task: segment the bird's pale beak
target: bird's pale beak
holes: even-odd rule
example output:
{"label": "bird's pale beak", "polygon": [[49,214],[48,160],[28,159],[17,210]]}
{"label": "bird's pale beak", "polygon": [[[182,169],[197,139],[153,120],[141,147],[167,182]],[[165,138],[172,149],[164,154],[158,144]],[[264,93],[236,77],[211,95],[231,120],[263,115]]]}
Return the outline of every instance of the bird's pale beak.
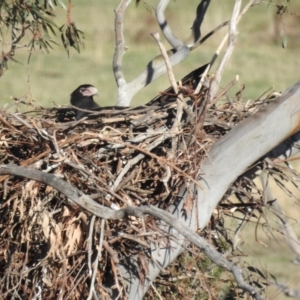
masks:
{"label": "bird's pale beak", "polygon": [[88,87],[83,93],[84,96],[93,96],[97,95],[98,96],[99,94],[97,88],[96,88],[92,86],[90,87]]}

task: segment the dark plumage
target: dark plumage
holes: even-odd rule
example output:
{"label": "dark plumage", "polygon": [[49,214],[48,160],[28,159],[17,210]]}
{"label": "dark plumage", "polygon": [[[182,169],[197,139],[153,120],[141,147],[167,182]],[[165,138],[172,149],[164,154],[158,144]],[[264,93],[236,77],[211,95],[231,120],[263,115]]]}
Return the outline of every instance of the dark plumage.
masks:
{"label": "dark plumage", "polygon": [[[194,88],[196,88],[202,76],[208,65],[209,64],[206,64],[194,70],[187,75],[183,78],[182,77],[181,82],[184,87],[190,85]],[[148,103],[145,105],[152,106],[157,105],[169,100],[174,101],[174,97],[167,96],[175,93],[173,87],[170,87],[167,89],[162,93],[154,98]],[[209,62],[212,66],[213,62],[213,61]]]}
{"label": "dark plumage", "polygon": [[[79,109],[88,110],[96,110],[101,107],[93,100],[93,96],[98,94],[98,90],[93,86],[89,84],[83,84],[85,85],[80,85],[77,89],[72,92],[70,101],[72,105],[79,108]],[[76,117],[75,115],[76,120],[78,120],[88,115],[90,113],[88,112],[83,111],[79,110],[76,110]]]}

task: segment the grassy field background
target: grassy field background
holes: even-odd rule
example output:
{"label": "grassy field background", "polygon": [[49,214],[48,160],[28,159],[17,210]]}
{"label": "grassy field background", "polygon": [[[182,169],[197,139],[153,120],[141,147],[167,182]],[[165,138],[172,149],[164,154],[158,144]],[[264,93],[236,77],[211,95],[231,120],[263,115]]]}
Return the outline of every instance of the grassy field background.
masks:
{"label": "grassy field background", "polygon": [[[8,70],[0,79],[1,96],[0,100],[2,104],[10,101],[10,96],[20,97],[30,89],[32,98],[41,103],[50,106],[53,101],[59,104],[68,104],[70,93],[79,85],[83,83],[91,83],[98,87],[101,96],[96,100],[104,105],[112,105],[116,102],[117,90],[112,71],[112,60],[114,49],[114,14],[113,9],[118,5],[118,1],[101,0],[101,4],[94,0],[85,1],[73,0],[72,18],[76,21],[77,27],[85,32],[85,47],[80,55],[72,50],[69,59],[62,46],[53,45],[55,50],[49,54],[38,51],[33,52],[29,66],[27,65],[28,49],[24,48],[18,50],[15,58],[23,64],[11,62]],[[288,47],[284,50],[278,42],[274,42],[274,17],[275,7],[267,2],[262,5],[253,7],[240,23],[238,41],[234,54],[227,67],[223,79],[221,87],[223,87],[237,75],[240,75],[240,84],[246,84],[245,99],[254,99],[270,87],[274,87],[277,91],[281,91],[299,80],[299,54],[300,36],[299,29],[300,23],[295,16],[284,19],[284,27],[288,37]],[[133,2],[128,9],[125,18],[125,32],[126,44],[129,48],[124,57],[124,73],[128,81],[137,76],[151,59],[159,53],[158,47],[149,33],[159,30],[153,10],[148,11],[157,1],[148,1],[149,8],[141,3],[137,9]],[[184,40],[190,36],[190,30],[195,14],[196,1],[189,1],[184,4],[180,1],[171,1],[166,13],[169,21],[176,34]],[[226,27],[200,47],[193,51],[186,60],[174,68],[176,78],[179,79],[192,70],[208,62],[211,58],[226,31]],[[202,36],[222,22],[229,19],[233,0],[222,1],[214,0],[210,7],[202,28]],[[136,96],[133,105],[146,102],[152,97],[170,85],[165,75]],[[62,25],[65,20],[65,11],[58,8],[55,12],[57,24]],[[2,43],[2,50],[7,51],[8,47],[3,28],[4,36]],[[296,3],[296,8],[291,5],[291,9],[300,11],[300,4]],[[59,42],[59,35],[55,41]]]}
{"label": "grassy field background", "polygon": [[[104,0],[100,1],[92,0],[86,1],[74,0],[72,14],[78,28],[85,32],[85,47],[80,55],[72,50],[69,59],[62,46],[54,46],[55,50],[48,54],[35,51],[32,55],[30,63],[27,66],[28,51],[25,47],[17,51],[16,58],[21,64],[10,62],[9,68],[0,79],[1,104],[11,103],[10,96],[21,97],[29,91],[32,99],[46,106],[52,106],[53,101],[58,104],[69,104],[69,94],[80,84],[90,83],[96,86],[101,93],[96,101],[103,105],[114,105],[116,101],[117,91],[112,71],[112,60],[114,49],[114,10],[120,1]],[[275,7],[268,0],[262,5],[252,8],[238,26],[239,33],[236,48],[224,74],[220,89],[224,88],[238,73],[241,82],[229,92],[233,97],[240,84],[245,84],[244,100],[257,98],[272,86],[276,91],[283,91],[300,79],[300,21],[296,14],[285,17],[282,24],[288,39],[287,47],[283,50],[280,39],[275,34]],[[148,10],[158,1],[147,1],[148,7],[142,3],[137,7],[132,3],[128,9],[125,18],[125,34],[126,44],[129,48],[124,58],[124,72],[128,81],[138,75],[152,58],[160,53],[150,33],[159,30],[153,10]],[[291,265],[290,260],[294,257],[279,232],[274,240],[259,229],[259,238],[267,247],[255,240],[254,232],[255,224],[244,232],[245,248],[251,256],[246,259],[250,262],[255,262],[258,267],[264,266],[280,281],[300,288],[300,277],[299,266]],[[171,26],[176,34],[183,39],[188,39],[198,1],[178,1],[171,1],[166,13]],[[208,62],[217,48],[226,31],[224,29],[191,53],[190,57],[173,69],[178,80],[192,70]],[[234,0],[216,0],[212,3],[203,25],[202,34],[206,34],[220,23],[229,19]],[[170,86],[165,75],[134,97],[133,105],[147,102],[158,93]],[[277,190],[276,197],[280,200],[288,214],[292,214],[294,228],[299,228],[299,211],[298,202],[287,198],[282,191]],[[61,25],[65,19],[65,11],[57,9],[57,24]],[[300,1],[292,1],[289,7],[293,12],[300,12]],[[269,299],[285,299],[282,294],[277,295],[275,289],[270,289]],[[4,32],[4,38],[2,42],[2,51],[7,51],[8,47]]]}

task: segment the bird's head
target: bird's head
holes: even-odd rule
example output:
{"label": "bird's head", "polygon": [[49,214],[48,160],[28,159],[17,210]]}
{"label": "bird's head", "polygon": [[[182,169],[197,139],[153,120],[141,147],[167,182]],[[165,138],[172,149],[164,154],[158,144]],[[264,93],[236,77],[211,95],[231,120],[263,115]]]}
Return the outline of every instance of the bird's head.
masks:
{"label": "bird's head", "polygon": [[[93,85],[87,84],[83,84],[85,85],[81,85],[75,90],[71,93],[71,97],[70,101],[72,105],[81,109],[89,110],[93,110],[99,108],[99,105],[93,100],[93,96],[98,95],[98,90]],[[88,114],[78,110],[76,113],[76,119],[78,119]]]}
{"label": "bird's head", "polygon": [[72,92],[71,96],[71,100],[76,98],[80,99],[79,98],[91,97],[92,98],[93,96],[98,95],[98,90],[93,85],[87,84],[82,84],[84,85],[80,85],[77,89]]}

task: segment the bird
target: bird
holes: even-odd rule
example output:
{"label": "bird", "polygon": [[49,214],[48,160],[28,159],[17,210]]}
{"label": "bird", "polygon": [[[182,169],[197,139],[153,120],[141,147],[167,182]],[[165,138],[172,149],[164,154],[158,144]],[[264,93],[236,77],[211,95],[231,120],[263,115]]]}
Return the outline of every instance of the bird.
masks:
{"label": "bird", "polygon": [[74,109],[76,110],[76,112],[75,119],[78,120],[90,114],[90,112],[82,111],[83,110],[96,110],[100,108],[100,106],[94,101],[93,96],[98,95],[98,91],[97,88],[90,84],[83,84],[74,90],[71,94],[70,102],[72,106],[79,108],[79,110]]}

